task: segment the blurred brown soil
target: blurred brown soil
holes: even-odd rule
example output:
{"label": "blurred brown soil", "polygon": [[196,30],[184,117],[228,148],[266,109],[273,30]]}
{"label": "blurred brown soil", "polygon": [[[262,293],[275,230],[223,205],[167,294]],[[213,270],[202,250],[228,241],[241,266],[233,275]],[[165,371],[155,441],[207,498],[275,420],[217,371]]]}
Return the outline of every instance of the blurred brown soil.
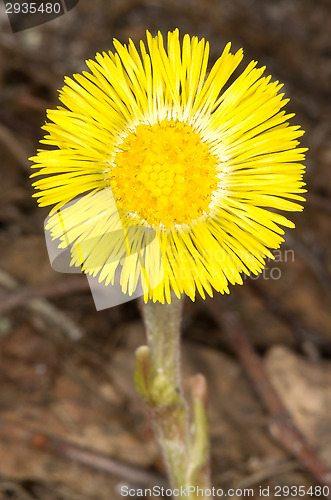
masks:
{"label": "blurred brown soil", "polygon": [[[146,29],[166,31],[179,26],[181,32],[208,38],[211,45],[211,62],[217,58],[227,41],[231,41],[234,49],[244,47],[246,63],[256,58],[274,78],[283,81],[286,94],[292,99],[287,108],[296,113],[295,121],[307,131],[301,143],[309,148],[306,179],[309,192],[304,212],[293,216],[297,228],[290,232],[275,261],[268,264],[264,275],[250,285],[232,287],[227,304],[237,311],[249,337],[262,357],[266,370],[298,427],[326,463],[331,467],[331,354],[327,347],[331,339],[331,229],[331,164],[331,3],[327,0],[280,0],[276,2],[259,0],[189,0],[185,1],[81,0],[78,6],[60,19],[17,34],[11,33],[5,13],[0,11],[0,304],[16,286],[16,292],[26,287],[53,284],[73,277],[56,273],[49,265],[43,234],[43,222],[48,213],[47,209],[40,209],[32,197],[28,159],[37,149],[46,108],[57,106],[57,91],[63,84],[63,75],[85,70],[84,61],[99,51],[111,49],[113,36],[123,42],[144,38]],[[120,484],[137,484],[125,475],[125,466],[164,476],[161,459],[153,438],[149,417],[133,388],[134,349],[145,342],[143,329],[136,303],[128,303],[97,313],[88,290],[56,298],[27,300],[0,317],[0,499],[78,500],[119,498]],[[255,488],[279,485],[315,486],[316,480],[271,437],[268,431],[268,417],[242,367],[227,344],[222,331],[211,318],[203,302],[186,300],[183,327],[184,377],[201,371],[207,378],[209,387],[209,417],[211,434],[213,485],[224,488]],[[122,477],[79,464],[43,446],[43,434],[109,456],[124,467]],[[291,320],[286,322],[275,309],[284,308]]]}

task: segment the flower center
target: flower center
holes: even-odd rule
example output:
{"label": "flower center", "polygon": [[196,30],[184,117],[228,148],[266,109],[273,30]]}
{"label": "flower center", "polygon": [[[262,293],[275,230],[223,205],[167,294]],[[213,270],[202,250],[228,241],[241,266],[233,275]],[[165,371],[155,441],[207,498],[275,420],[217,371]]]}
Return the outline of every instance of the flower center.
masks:
{"label": "flower center", "polygon": [[165,120],[153,125],[142,124],[137,126],[134,132],[130,132],[120,145],[115,157],[114,167],[109,173],[111,184],[118,208],[135,213],[150,225],[162,226],[169,228],[177,224],[189,223],[209,212],[212,194],[217,187],[218,180],[216,176],[217,172],[216,168],[218,161],[214,155],[210,153],[208,145],[202,142],[200,134],[194,131],[189,125],[171,120]]}

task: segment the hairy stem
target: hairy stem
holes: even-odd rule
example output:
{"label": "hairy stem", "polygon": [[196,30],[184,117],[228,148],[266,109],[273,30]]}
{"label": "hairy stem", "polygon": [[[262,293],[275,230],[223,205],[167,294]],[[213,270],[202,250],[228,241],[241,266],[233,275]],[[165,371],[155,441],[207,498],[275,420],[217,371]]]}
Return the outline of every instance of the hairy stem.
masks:
{"label": "hairy stem", "polygon": [[182,311],[182,299],[172,298],[171,304],[164,304],[149,302],[141,304],[142,311],[146,329],[148,346],[143,346],[138,349],[136,354],[137,360],[135,379],[135,383],[137,390],[151,410],[156,438],[160,446],[166,467],[171,487],[179,489],[186,489],[189,499],[202,498],[209,498],[208,490],[204,497],[202,492],[210,488],[209,452],[208,428],[205,410],[207,389],[204,377],[200,374],[191,379],[192,410],[190,410],[184,396],[181,379],[180,354],[180,327]]}

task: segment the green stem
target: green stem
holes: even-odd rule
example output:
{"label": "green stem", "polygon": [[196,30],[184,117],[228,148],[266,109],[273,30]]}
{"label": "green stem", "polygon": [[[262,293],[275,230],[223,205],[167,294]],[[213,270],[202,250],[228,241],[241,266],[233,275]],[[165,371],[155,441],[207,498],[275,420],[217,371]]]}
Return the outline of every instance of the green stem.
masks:
{"label": "green stem", "polygon": [[170,484],[172,488],[190,488],[188,497],[192,500],[196,498],[209,498],[209,494],[202,497],[201,490],[197,496],[197,487],[204,490],[210,488],[209,465],[209,448],[207,420],[205,411],[206,385],[203,377],[199,375],[192,379],[192,419],[185,400],[182,387],[180,363],[180,327],[183,301],[173,297],[170,305],[150,302],[142,303],[142,311],[146,329],[148,346],[142,346],[136,351],[137,363],[135,377],[135,383],[137,390],[151,409],[155,432],[166,466]]}
{"label": "green stem", "polygon": [[148,344],[151,351],[152,362],[157,369],[162,371],[172,385],[177,386],[178,392],[182,393],[180,369],[180,327],[182,314],[183,300],[173,296],[171,304],[154,303],[150,301],[146,303],[142,303],[142,309]]}

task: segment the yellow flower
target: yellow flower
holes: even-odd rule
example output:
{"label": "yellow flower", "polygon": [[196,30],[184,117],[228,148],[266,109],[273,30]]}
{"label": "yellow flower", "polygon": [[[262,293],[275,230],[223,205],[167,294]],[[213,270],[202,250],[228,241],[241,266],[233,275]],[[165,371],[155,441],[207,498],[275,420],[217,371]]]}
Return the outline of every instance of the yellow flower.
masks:
{"label": "yellow flower", "polygon": [[116,53],[100,54],[86,63],[90,71],[67,79],[59,97],[65,107],[48,111],[49,122],[44,127],[48,133],[43,142],[54,149],[40,150],[33,160],[41,178],[34,183],[40,206],[54,205],[48,225],[53,238],[60,238],[62,247],[71,246],[72,265],[82,265],[84,272],[99,276],[99,280],[113,283],[116,270],[121,269],[121,284],[124,292],[133,293],[140,279],[146,298],[158,301],[171,300],[171,289],[178,296],[184,292],[194,300],[197,290],[203,298],[214,290],[228,293],[228,283],[242,283],[241,273],[260,273],[267,257],[272,258],[271,250],[279,247],[284,232],[279,226],[295,227],[293,223],[274,210],[298,211],[303,209],[296,201],[304,201],[302,180],[304,152],[297,140],[304,132],[297,126],[289,126],[287,120],[293,116],[281,110],[288,101],[279,92],[282,85],[262,75],[265,68],[257,68],[255,60],[224,90],[229,79],[243,58],[242,49],[231,55],[229,43],[208,74],[209,42],[185,35],[181,46],[178,30],[168,33],[167,50],[160,33],[154,38],[147,32],[147,48],[140,42],[140,55],[131,39],[127,47],[114,40]]}

